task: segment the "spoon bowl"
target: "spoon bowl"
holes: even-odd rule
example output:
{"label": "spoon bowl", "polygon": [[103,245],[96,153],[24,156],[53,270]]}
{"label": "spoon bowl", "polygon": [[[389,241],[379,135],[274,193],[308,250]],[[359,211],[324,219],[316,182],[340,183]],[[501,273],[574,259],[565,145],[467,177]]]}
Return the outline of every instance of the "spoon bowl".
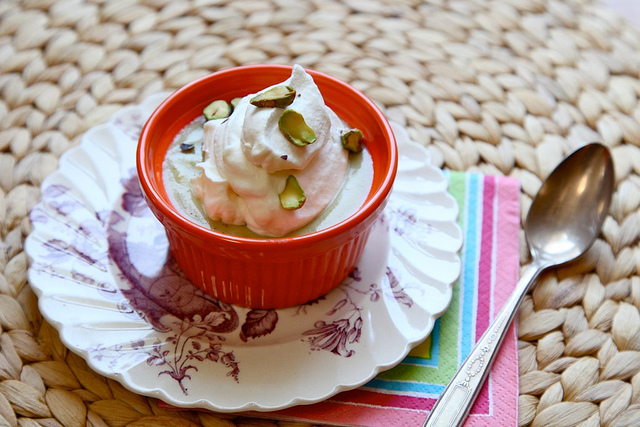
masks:
{"label": "spoon bowl", "polygon": [[614,186],[614,175],[612,159],[609,150],[603,145],[595,143],[586,145],[569,156],[549,176],[542,185],[531,206],[525,224],[525,231],[532,256],[542,262],[546,261],[551,265],[563,264],[576,258],[588,249],[596,238],[609,209]]}
{"label": "spoon bowl", "polygon": [[524,270],[512,294],[461,366],[433,408],[423,427],[445,426],[449,427],[462,425],[488,374],[494,359],[521,302],[540,273],[547,268],[567,263],[577,258],[589,249],[599,234],[610,207],[615,182],[613,161],[609,149],[598,143],[591,143],[578,149],[557,166],[544,182],[530,207],[524,226],[526,238],[533,260]]}

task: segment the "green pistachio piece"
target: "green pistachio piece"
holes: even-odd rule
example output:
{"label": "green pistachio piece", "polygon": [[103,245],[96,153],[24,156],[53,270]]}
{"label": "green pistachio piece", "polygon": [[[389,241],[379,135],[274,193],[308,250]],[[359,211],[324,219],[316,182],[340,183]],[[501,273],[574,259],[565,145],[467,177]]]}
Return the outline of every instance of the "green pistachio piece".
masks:
{"label": "green pistachio piece", "polygon": [[230,102],[231,106],[235,109],[242,98],[243,97],[234,97]]}
{"label": "green pistachio piece", "polygon": [[225,118],[229,116],[232,110],[232,106],[228,102],[224,100],[216,100],[211,103],[206,107],[204,108],[203,113],[206,119],[208,120]]}
{"label": "green pistachio piece", "polygon": [[347,131],[341,134],[341,141],[344,148],[349,151],[355,153],[360,153],[363,149],[362,141],[363,135],[359,129],[355,128]]}
{"label": "green pistachio piece", "polygon": [[301,208],[304,204],[306,200],[306,196],[303,190],[300,186],[295,176],[291,175],[287,178],[283,192],[279,194],[280,203],[282,207],[288,210],[293,210]]}
{"label": "green pistachio piece", "polygon": [[296,111],[291,109],[287,109],[281,115],[278,122],[279,128],[286,138],[294,144],[302,147],[314,143],[316,140],[316,135],[312,128],[307,125],[302,115]]}
{"label": "green pistachio piece", "polygon": [[296,92],[292,87],[285,85],[279,85],[265,91],[257,95],[250,100],[251,104],[257,107],[264,108],[284,108],[290,105],[295,100]]}

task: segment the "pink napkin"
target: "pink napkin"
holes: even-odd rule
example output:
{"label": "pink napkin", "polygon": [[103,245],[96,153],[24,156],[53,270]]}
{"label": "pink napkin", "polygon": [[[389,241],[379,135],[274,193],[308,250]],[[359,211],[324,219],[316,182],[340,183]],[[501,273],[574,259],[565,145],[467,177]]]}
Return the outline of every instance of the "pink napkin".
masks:
{"label": "pink napkin", "polygon": [[[421,425],[446,385],[510,294],[519,278],[519,182],[513,178],[488,176],[472,173],[453,172],[448,174],[450,181],[449,191],[456,199],[460,207],[459,223],[464,233],[465,241],[460,254],[463,263],[461,275],[455,286],[451,305],[445,314],[438,320],[430,337],[411,352],[401,364],[381,374],[361,388],[341,393],[325,401],[311,405],[299,406],[267,414],[254,414],[263,417],[327,424],[362,426],[398,426]],[[482,391],[470,413],[465,426],[518,425],[518,358],[515,325],[512,325]]]}

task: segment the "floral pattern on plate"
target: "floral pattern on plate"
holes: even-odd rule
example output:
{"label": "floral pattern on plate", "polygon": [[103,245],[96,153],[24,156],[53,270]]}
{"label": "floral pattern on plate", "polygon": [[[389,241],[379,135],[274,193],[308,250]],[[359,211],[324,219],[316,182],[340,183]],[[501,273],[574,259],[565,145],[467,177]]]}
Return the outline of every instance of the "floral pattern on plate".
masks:
{"label": "floral pattern on plate", "polygon": [[248,410],[267,411],[320,401],[339,392],[358,387],[383,370],[398,364],[410,349],[429,336],[434,322],[450,304],[453,283],[460,273],[461,232],[456,222],[459,208],[447,192],[447,182],[441,171],[431,165],[427,150],[410,140],[404,128],[394,125],[400,148],[399,172],[389,204],[374,229],[357,269],[332,293],[304,305],[280,310],[253,310],[229,305],[201,292],[186,280],[170,255],[164,230],[146,206],[135,173],[136,139],[145,120],[166,95],[158,93],[139,105],[122,108],[109,122],[87,131],[80,145],[62,156],[59,169],[42,185],[42,199],[29,214],[34,227],[25,245],[31,260],[29,278],[44,316],[59,330],[62,340],[71,350],[81,355],[93,369],[117,380],[138,393],[156,397],[177,406],[206,408],[227,413]]}

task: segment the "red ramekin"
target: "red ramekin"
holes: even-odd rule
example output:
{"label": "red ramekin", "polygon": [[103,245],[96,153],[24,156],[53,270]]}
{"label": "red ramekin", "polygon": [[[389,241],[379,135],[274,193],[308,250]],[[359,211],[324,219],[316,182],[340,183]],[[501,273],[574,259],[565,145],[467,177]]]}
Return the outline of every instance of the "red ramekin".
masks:
{"label": "red ramekin", "polygon": [[143,193],[151,210],[165,227],[172,254],[188,279],[208,294],[225,302],[246,307],[266,309],[288,307],[314,300],[335,288],[357,264],[374,222],[383,211],[397,171],[397,145],[389,123],[376,105],[359,91],[342,81],[317,71],[307,70],[319,88],[327,104],[351,127],[358,127],[366,137],[365,145],[372,157],[374,174],[372,187],[365,202],[355,214],[335,225],[313,233],[294,237],[256,239],[231,236],[200,226],[183,215],[172,205],[164,185],[162,168],[167,149],[180,131],[202,113],[203,108],[214,100],[244,96],[285,80],[291,75],[292,67],[281,65],[249,65],[223,70],[203,77],[181,88],[169,96],[151,115],[142,130],[137,151],[137,170]]}

